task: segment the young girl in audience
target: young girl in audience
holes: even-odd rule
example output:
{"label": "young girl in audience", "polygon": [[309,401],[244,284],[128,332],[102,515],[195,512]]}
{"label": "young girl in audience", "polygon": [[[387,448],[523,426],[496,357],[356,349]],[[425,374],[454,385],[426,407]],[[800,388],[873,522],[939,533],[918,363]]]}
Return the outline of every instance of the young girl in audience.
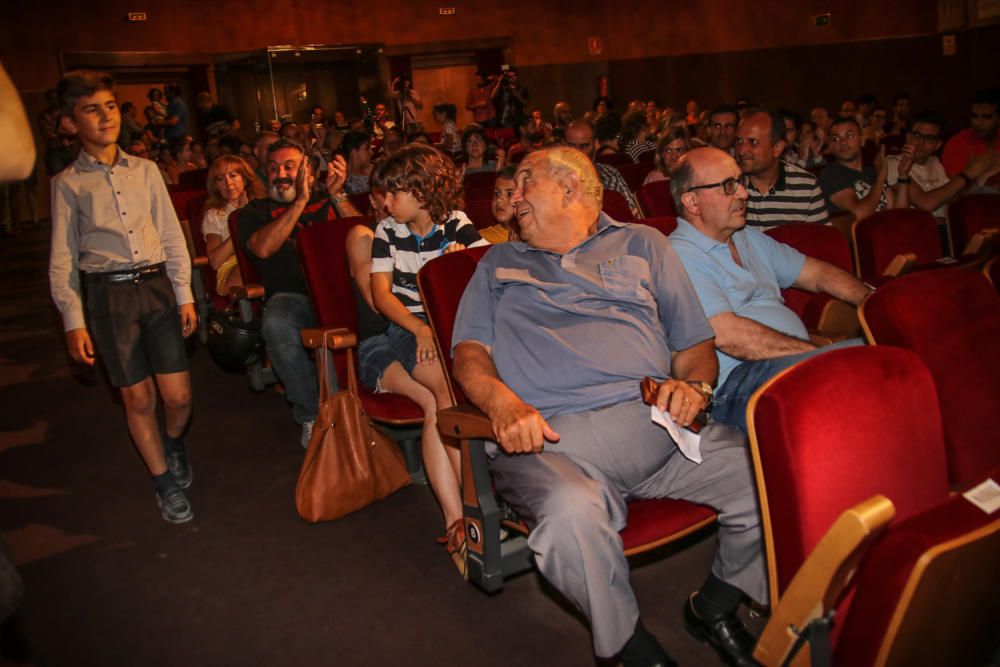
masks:
{"label": "young girl in audience", "polygon": [[265,188],[250,167],[242,158],[230,154],[216,159],[209,168],[207,176],[207,197],[202,225],[202,233],[205,239],[209,263],[216,272],[216,292],[221,295],[227,295],[230,287],[239,286],[242,282],[228,225],[228,218],[233,211],[243,207],[251,200],[265,196]]}
{"label": "young girl in audience", "polygon": [[436,411],[451,405],[442,364],[436,350],[433,333],[428,325],[416,283],[416,273],[427,261],[444,253],[486,244],[468,218],[459,209],[462,204],[462,185],[452,161],[434,148],[410,144],[388,158],[379,166],[372,180],[373,189],[384,194],[386,210],[392,215],[378,223],[372,247],[371,286],[373,306],[390,321],[385,342],[392,354],[392,362],[375,376],[378,387],[412,396],[425,409],[422,448],[425,469],[444,516],[446,532],[443,542],[456,565],[464,575],[465,534],[463,524],[458,449],[443,446],[436,424]]}
{"label": "young girl in audience", "polygon": [[657,141],[655,156],[656,169],[648,174],[643,184],[664,180],[668,180],[677,167],[678,160],[690,149],[686,127],[672,127],[663,133]]}
{"label": "young girl in audience", "polygon": [[169,160],[167,163],[167,171],[170,179],[169,183],[179,183],[179,175],[183,172],[198,168],[193,162],[192,141],[188,138],[180,138],[171,142],[169,146]]}
{"label": "young girl in audience", "polygon": [[494,194],[491,207],[493,216],[497,223],[480,231],[482,238],[492,244],[519,240],[518,228],[511,199],[512,194],[515,187],[514,179],[515,167],[507,167],[498,172],[494,187]]}
{"label": "young girl in audience", "polygon": [[441,142],[436,146],[447,153],[452,154],[459,152],[460,146],[456,122],[457,112],[457,108],[454,104],[444,103],[440,103],[433,106],[433,113],[436,122],[443,127],[441,137]]}

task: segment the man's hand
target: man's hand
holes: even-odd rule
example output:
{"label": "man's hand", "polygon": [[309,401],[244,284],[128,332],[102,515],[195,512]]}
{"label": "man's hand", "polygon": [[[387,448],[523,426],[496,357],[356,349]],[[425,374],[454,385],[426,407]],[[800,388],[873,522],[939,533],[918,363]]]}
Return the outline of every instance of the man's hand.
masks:
{"label": "man's hand", "polygon": [[964,171],[970,177],[974,180],[978,179],[985,173],[996,167],[999,161],[997,154],[990,150],[988,150],[983,153],[975,156],[970,159]]}
{"label": "man's hand", "polygon": [[311,173],[311,169],[308,157],[303,154],[296,176],[295,184],[296,192],[296,200],[301,203],[308,202],[310,195],[310,189],[309,184]]}
{"label": "man's hand", "polygon": [[898,176],[902,178],[907,178],[914,163],[915,151],[915,147],[910,144],[905,144],[901,150],[900,159],[898,166]]}
{"label": "man's hand", "polygon": [[335,196],[343,190],[347,175],[347,167],[345,159],[342,155],[336,155],[332,161],[328,163],[328,172],[326,180],[326,188],[331,197]]}
{"label": "man's hand", "polygon": [[655,405],[662,411],[668,412],[675,422],[683,426],[687,426],[691,424],[699,412],[708,406],[708,398],[693,386],[684,381],[676,380],[668,380],[660,385],[657,395]]}
{"label": "man's hand", "polygon": [[198,323],[196,310],[193,303],[189,303],[178,306],[178,310],[181,322],[182,334],[185,339],[197,330]]}
{"label": "man's hand", "polygon": [[415,336],[417,349],[416,348],[417,362],[421,365],[426,366],[432,364],[437,357],[437,353],[432,330],[427,324],[420,328]]}
{"label": "man's hand", "polygon": [[68,349],[71,356],[77,362],[93,366],[95,362],[95,358],[93,344],[87,328],[79,328],[70,330],[66,332],[66,337]]}
{"label": "man's hand", "polygon": [[516,399],[501,407],[491,418],[492,425],[501,447],[506,452],[512,454],[538,453],[542,451],[546,440],[553,442],[558,441],[560,437],[548,424],[534,408],[521,400]]}
{"label": "man's hand", "polygon": [[459,251],[466,249],[465,245],[457,242],[453,242],[445,247],[442,254],[447,254]]}
{"label": "man's hand", "polygon": [[495,150],[495,158],[497,163],[497,167],[498,171],[504,166],[506,154],[503,148],[498,145]]}

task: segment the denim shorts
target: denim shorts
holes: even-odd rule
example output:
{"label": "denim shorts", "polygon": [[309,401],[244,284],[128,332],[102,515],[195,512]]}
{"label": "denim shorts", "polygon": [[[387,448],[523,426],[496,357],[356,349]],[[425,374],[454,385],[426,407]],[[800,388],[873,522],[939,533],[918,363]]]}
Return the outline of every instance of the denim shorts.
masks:
{"label": "denim shorts", "polygon": [[[363,384],[371,390],[383,390],[378,381],[392,362],[398,361],[410,375],[417,364],[416,343],[414,334],[391,322],[385,333],[365,339],[358,345],[359,373]],[[419,318],[426,322],[425,316],[417,314]]]}

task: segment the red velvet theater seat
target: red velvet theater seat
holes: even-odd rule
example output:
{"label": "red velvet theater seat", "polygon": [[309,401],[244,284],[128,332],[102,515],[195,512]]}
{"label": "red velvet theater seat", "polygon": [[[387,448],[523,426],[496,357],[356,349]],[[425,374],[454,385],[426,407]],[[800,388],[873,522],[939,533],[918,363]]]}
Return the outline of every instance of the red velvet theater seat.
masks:
{"label": "red velvet theater seat", "polygon": [[616,191],[605,189],[603,195],[603,199],[602,210],[613,219],[620,222],[631,222],[635,221],[635,217],[631,210],[625,197]]}
{"label": "red velvet theater seat", "polygon": [[[303,228],[296,238],[296,245],[319,329],[345,328],[353,332],[358,330],[356,303],[346,259],[346,236],[351,227],[372,222],[368,217],[340,219]],[[363,387],[358,379],[360,395],[366,411],[377,421],[392,424],[413,424],[422,422],[423,414],[419,407],[408,398],[390,393],[376,394]],[[346,369],[346,354],[351,351],[340,351],[334,354],[334,365],[339,378],[345,378]]]}
{"label": "red velvet theater seat", "polygon": [[[439,412],[439,427],[444,437],[458,439],[463,458],[462,471],[463,504],[469,547],[467,562],[470,580],[484,591],[493,592],[502,588],[504,579],[531,567],[530,551],[523,536],[500,542],[499,528],[504,516],[492,491],[484,447],[485,440],[493,438],[492,428],[485,416],[469,404],[456,383],[452,382],[451,346],[457,309],[465,288],[475,271],[479,260],[489,248],[475,248],[441,256],[427,263],[418,274],[418,283],[429,321],[433,329],[441,358],[445,361],[448,383],[457,407]],[[714,522],[717,515],[710,508],[678,500],[663,499],[635,501],[628,503],[628,524],[621,534],[625,555],[641,553],[682,537]]]}
{"label": "red velvet theater seat", "polygon": [[[854,272],[850,246],[842,234],[832,226],[802,223],[783,225],[769,229],[765,233],[775,240],[788,245],[808,256],[829,263],[850,273]],[[835,299],[823,293],[815,293],[792,287],[781,291],[786,306],[798,315],[808,329],[820,332],[825,314]],[[856,328],[847,336],[855,336],[859,333]]]}
{"label": "red velvet theater seat", "polygon": [[616,167],[619,171],[627,184],[630,190],[634,193],[638,192],[649,170],[646,166],[633,163],[626,163]]}
{"label": "red velvet theater seat", "polygon": [[944,466],[943,432],[933,377],[913,352],[891,347],[840,349],[805,361],[774,378],[754,395],[749,408],[751,442],[764,521],[772,604],[777,606],[775,617],[781,617],[783,597],[793,576],[841,512],[876,493],[888,497],[896,507],[895,522],[869,547],[834,618],[833,663],[839,666],[985,664],[995,649],[995,624],[1000,608],[1000,514],[988,515],[961,496],[950,496]]}
{"label": "red velvet theater seat", "polygon": [[830,351],[809,359],[778,375],[756,392],[748,407],[748,424],[765,527],[772,604],[778,600],[807,555],[843,510],[879,493],[893,501],[898,519],[910,517],[948,498],[949,490],[941,421],[933,378],[919,358],[909,351],[892,348],[856,347]]}
{"label": "red velvet theater seat", "polygon": [[197,295],[200,301],[198,305],[202,322],[206,321],[207,313],[203,311],[205,306],[211,310],[224,310],[228,304],[228,298],[216,292],[216,272],[208,262],[207,244],[204,236],[202,224],[204,220],[205,206],[207,195],[202,196],[190,199],[187,204],[187,219],[194,251],[192,259],[196,269],[201,275],[201,280],[204,291],[204,295]]}
{"label": "red velvet theater seat", "polygon": [[981,273],[962,268],[914,273],[886,283],[868,297],[859,309],[866,334],[872,344],[904,347],[916,353],[929,368],[934,378],[943,418],[949,473],[952,483],[959,485],[978,482],[991,469],[1000,465],[1000,297]]}
{"label": "red velvet theater seat", "polygon": [[917,266],[934,264],[942,255],[940,237],[936,220],[929,212],[912,209],[891,209],[876,213],[854,223],[852,228],[857,274],[860,279],[870,283],[879,282],[884,272],[898,255],[913,253]]}
{"label": "red velvet theater seat", "polygon": [[208,168],[199,168],[181,172],[178,177],[179,184],[183,186],[205,189],[206,185]]}
{"label": "red velvet theater seat", "polygon": [[960,255],[972,237],[977,233],[987,229],[1000,229],[1000,195],[983,193],[963,196],[950,203],[948,207],[949,226],[951,231],[953,249],[956,257]]}
{"label": "red velvet theater seat", "polygon": [[463,182],[466,187],[480,187],[493,188],[496,180],[496,172],[492,171],[480,172],[466,174]]}
{"label": "red velvet theater seat", "polygon": [[637,194],[639,202],[646,214],[652,216],[669,216],[676,217],[678,214],[674,200],[671,193],[669,180],[662,180],[646,184],[641,186]]}
{"label": "red velvet theater seat", "polygon": [[492,211],[492,200],[472,200],[466,202],[463,210],[476,228],[478,230],[484,229],[496,224]]}

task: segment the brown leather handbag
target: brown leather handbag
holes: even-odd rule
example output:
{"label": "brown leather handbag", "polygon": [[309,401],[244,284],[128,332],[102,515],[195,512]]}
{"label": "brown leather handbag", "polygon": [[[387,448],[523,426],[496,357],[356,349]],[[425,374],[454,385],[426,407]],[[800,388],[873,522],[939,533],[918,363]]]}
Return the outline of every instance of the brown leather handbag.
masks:
{"label": "brown leather handbag", "polygon": [[347,350],[347,389],[339,391],[331,397],[327,375],[328,361],[330,354],[325,334],[324,345],[316,353],[319,383],[319,406],[318,413],[296,488],[296,506],[301,518],[313,522],[337,519],[384,498],[412,482],[401,453],[392,440],[372,424],[358,396],[352,350]]}

